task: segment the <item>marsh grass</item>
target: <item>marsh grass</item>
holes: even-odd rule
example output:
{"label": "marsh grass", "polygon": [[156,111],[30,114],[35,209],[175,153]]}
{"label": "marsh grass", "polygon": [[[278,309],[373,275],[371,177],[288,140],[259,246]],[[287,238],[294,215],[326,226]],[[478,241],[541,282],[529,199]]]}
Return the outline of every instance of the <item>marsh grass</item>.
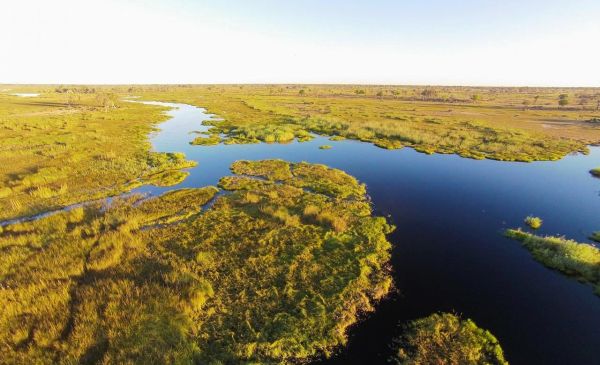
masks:
{"label": "marsh grass", "polygon": [[378,300],[387,294],[392,283],[388,266],[391,246],[384,235],[393,229],[382,217],[373,217],[361,183],[343,172],[318,165],[289,163],[279,160],[235,162],[231,168],[236,175],[222,178],[222,185],[229,190],[214,200],[218,190],[213,187],[174,190],[155,198],[132,196],[76,208],[29,222],[7,225],[0,232],[0,292],[0,348],[3,364],[34,363],[197,363],[201,364],[234,363],[302,363],[320,354],[328,355],[347,341],[346,330]]}
{"label": "marsh grass", "polygon": [[[106,91],[81,92],[76,102],[67,103],[64,94],[53,89],[41,90],[40,97],[26,99],[0,93],[0,220],[35,214],[80,202],[98,199],[124,192],[136,186],[147,177],[152,176],[155,182],[160,173],[169,180],[158,184],[172,184],[184,178],[182,173],[164,172],[194,166],[181,154],[152,153],[147,139],[155,124],[168,118],[162,113],[166,108],[142,104],[119,102],[116,96],[109,98],[97,97]],[[110,107],[106,108],[102,101],[111,102]]]}
{"label": "marsh grass", "polygon": [[510,229],[505,232],[507,237],[519,240],[531,253],[535,259],[550,268],[555,269],[569,276],[571,276],[579,280],[591,283],[595,288],[596,293],[600,296],[600,249],[591,244],[581,243],[561,237],[547,236],[543,237],[524,232],[519,229]]}
{"label": "marsh grass", "polygon": [[[389,86],[383,90],[365,86],[362,93],[356,94],[353,87],[314,85],[301,96],[296,85],[287,85],[277,88],[266,85],[254,85],[241,88],[235,85],[216,86],[142,87],[137,91],[146,98],[175,101],[206,107],[209,112],[219,115],[222,119],[210,121],[211,133],[224,135],[224,143],[287,143],[295,138],[300,141],[311,139],[310,133],[332,136],[334,139],[347,138],[372,143],[382,148],[395,149],[410,146],[423,153],[454,153],[465,157],[479,159],[485,158],[512,161],[557,160],[574,151],[587,152],[586,144],[600,142],[600,130],[583,121],[600,116],[599,112],[590,106],[557,109],[555,101],[559,94],[575,92],[573,90],[496,88],[435,88],[435,97],[424,97],[422,88],[397,87]],[[523,111],[523,99],[535,99],[536,105]],[[594,89],[583,89],[576,92],[593,95]],[[472,95],[479,95],[477,102],[472,100]]]}
{"label": "marsh grass", "polygon": [[318,147],[320,148],[318,149],[327,150],[332,148],[332,146],[330,145],[322,145]]}
{"label": "marsh grass", "polygon": [[509,365],[504,356],[503,351],[496,337],[488,331],[479,327],[471,319],[463,319],[453,314],[447,313],[436,313],[424,318],[412,321],[402,327],[403,334],[394,340],[395,355],[389,361],[393,363],[400,364],[475,365],[481,364],[498,365]]}
{"label": "marsh grass", "polygon": [[524,223],[528,225],[529,227],[533,229],[538,229],[542,227],[543,221],[541,218],[533,216],[528,216],[524,219]]}

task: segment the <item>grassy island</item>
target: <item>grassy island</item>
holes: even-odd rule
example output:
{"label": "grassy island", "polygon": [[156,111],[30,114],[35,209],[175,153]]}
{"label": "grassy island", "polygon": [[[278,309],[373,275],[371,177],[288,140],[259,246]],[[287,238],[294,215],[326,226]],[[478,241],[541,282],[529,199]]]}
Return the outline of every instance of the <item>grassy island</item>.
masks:
{"label": "grassy island", "polygon": [[481,364],[498,365],[509,365],[504,357],[502,348],[495,336],[488,331],[480,328],[471,319],[463,319],[453,314],[442,313],[431,315],[427,317],[413,321],[403,327],[403,334],[394,341],[395,355],[390,359],[392,363],[404,365],[432,364],[445,365],[477,365]]}
{"label": "grassy island", "polygon": [[587,282],[593,285],[597,294],[600,295],[600,249],[591,244],[581,243],[561,237],[547,236],[543,237],[535,235],[516,229],[510,229],[505,232],[507,237],[513,238],[522,242],[523,246],[529,250],[535,259],[548,267],[559,271],[567,275],[582,281]]}
{"label": "grassy island", "polygon": [[239,161],[232,165],[233,176],[223,177],[219,184],[225,191],[219,195],[215,187],[175,190],[155,198],[132,197],[116,199],[110,204],[97,203],[51,215],[35,221],[4,226],[0,234],[0,248],[4,255],[0,268],[0,348],[4,364],[34,363],[190,363],[213,364],[248,363],[295,363],[322,354],[326,355],[347,341],[346,330],[363,313],[373,310],[374,302],[388,293],[392,282],[387,266],[390,255],[390,244],[384,235],[392,230],[384,218],[374,216],[365,195],[365,187],[344,172],[319,165],[270,160],[266,161]]}
{"label": "grassy island", "polygon": [[543,221],[541,218],[533,216],[528,216],[524,219],[524,223],[526,224],[533,229],[538,229],[542,227]]}

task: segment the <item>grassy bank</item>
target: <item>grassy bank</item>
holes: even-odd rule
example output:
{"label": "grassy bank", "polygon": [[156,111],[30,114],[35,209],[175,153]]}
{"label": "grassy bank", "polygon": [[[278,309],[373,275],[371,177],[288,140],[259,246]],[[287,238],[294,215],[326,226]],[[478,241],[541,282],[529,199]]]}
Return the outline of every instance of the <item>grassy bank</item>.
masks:
{"label": "grassy bank", "polygon": [[220,196],[205,210],[199,209],[216,196],[217,188],[175,190],[159,197],[145,200],[135,197],[120,199],[107,206],[99,204],[60,213],[36,221],[6,226],[0,234],[0,247],[4,258],[0,267],[0,351],[6,364],[95,363],[296,363],[320,354],[328,354],[347,341],[346,330],[361,314],[373,310],[372,304],[389,291],[392,280],[387,268],[391,247],[384,235],[392,230],[383,218],[371,216],[371,208],[365,197],[365,188],[348,174],[319,165],[277,161],[237,162],[232,166],[233,176],[223,178],[219,184],[229,192]]}
{"label": "grassy bank", "polygon": [[578,242],[561,237],[547,236],[543,237],[534,235],[517,229],[508,229],[505,234],[508,237],[521,241],[524,247],[528,249],[536,260],[550,268],[555,269],[567,275],[582,281],[587,282],[593,285],[597,294],[600,295],[600,249],[592,245]]}
{"label": "grassy bank", "polygon": [[168,118],[163,114],[164,108],[120,101],[118,96],[108,90],[80,91],[76,93],[60,92],[44,89],[39,97],[29,98],[0,94],[0,220],[22,216],[26,216],[76,203],[118,194],[146,182],[167,185],[183,178],[178,169],[194,165],[181,154],[167,154],[151,153],[148,135],[157,123]]}

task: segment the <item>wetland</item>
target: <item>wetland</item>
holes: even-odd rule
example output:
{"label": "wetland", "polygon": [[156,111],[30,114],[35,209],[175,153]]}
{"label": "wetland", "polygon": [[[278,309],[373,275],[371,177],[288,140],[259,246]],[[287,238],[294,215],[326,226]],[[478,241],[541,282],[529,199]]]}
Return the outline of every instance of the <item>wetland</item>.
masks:
{"label": "wetland", "polygon": [[[87,107],[71,106],[54,94],[45,97],[65,114],[48,114],[47,106],[34,104],[24,113],[10,96],[4,96],[3,151],[18,165],[4,167],[4,185],[0,190],[4,221],[59,209],[57,214],[2,226],[0,242],[4,255],[0,277],[8,310],[0,320],[4,332],[3,349],[14,363],[27,360],[102,362],[163,362],[236,363],[246,361],[273,363],[307,360],[322,364],[384,363],[398,351],[390,346],[403,332],[401,323],[429,327],[432,320],[444,320],[450,330],[476,324],[489,331],[472,330],[502,348],[509,363],[593,364],[600,346],[600,303],[592,288],[537,262],[519,243],[504,236],[507,228],[524,227],[518,237],[534,242],[537,235],[570,237],[569,245],[590,245],[599,228],[600,182],[590,174],[600,163],[600,147],[586,146],[592,141],[578,138],[575,124],[564,133],[573,138],[557,138],[554,130],[540,138],[535,123],[518,132],[502,128],[497,131],[445,117],[421,123],[417,114],[408,117],[401,132],[380,120],[377,125],[346,124],[331,119],[351,119],[348,108],[399,122],[403,116],[382,117],[402,105],[408,114],[426,113],[390,99],[366,98],[353,106],[348,95],[331,99],[305,94],[239,98],[240,89],[229,87],[221,100],[208,87],[196,95],[184,87],[170,92],[149,87],[77,101]],[[594,284],[598,262],[591,258],[586,273],[576,276]],[[526,232],[523,216],[544,220],[534,233]],[[295,114],[295,105],[309,105],[323,115],[318,116]],[[28,132],[37,138],[16,149],[18,135]],[[116,97],[138,96],[151,102],[109,102]],[[425,101],[428,109],[461,108]],[[78,130],[84,130],[92,145],[80,144]],[[68,153],[70,171],[55,163]],[[460,321],[448,315],[428,316],[451,311],[467,319]],[[435,126],[441,124],[445,131],[434,138]],[[420,130],[421,140],[405,137]],[[595,112],[578,110],[559,113],[587,114]],[[496,113],[515,113],[482,105]],[[558,113],[542,107],[536,114]],[[328,106],[338,114],[323,112]]]}

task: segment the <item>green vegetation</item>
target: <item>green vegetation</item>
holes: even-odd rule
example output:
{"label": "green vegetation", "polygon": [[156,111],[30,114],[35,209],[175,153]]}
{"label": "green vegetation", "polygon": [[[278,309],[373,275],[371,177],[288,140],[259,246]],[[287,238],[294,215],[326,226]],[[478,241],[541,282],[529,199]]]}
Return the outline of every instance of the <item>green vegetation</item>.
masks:
{"label": "green vegetation", "polygon": [[396,355],[390,360],[394,363],[405,365],[435,364],[442,365],[474,365],[485,364],[504,365],[509,363],[504,359],[503,351],[497,339],[488,331],[480,328],[470,319],[464,320],[455,315],[447,313],[431,314],[427,317],[413,321],[404,327],[404,333],[394,341]]}
{"label": "green vegetation", "polygon": [[600,231],[596,231],[598,232],[593,232],[591,236],[590,237],[591,240],[598,242],[600,242]]}
{"label": "green vegetation", "polygon": [[596,293],[600,296],[600,249],[592,245],[578,242],[561,237],[546,236],[544,237],[537,236],[517,229],[510,229],[505,232],[506,236],[520,241],[531,253],[535,259],[550,268],[555,269],[579,280],[591,283],[595,288]]}
{"label": "green vegetation", "polygon": [[192,142],[191,140],[190,144],[195,145],[205,145],[203,146],[215,145],[219,144],[221,141],[220,135],[216,134],[212,134],[207,137],[201,137],[203,136],[196,137]]}
{"label": "green vegetation", "polygon": [[336,347],[346,343],[346,330],[361,314],[372,310],[374,301],[388,294],[392,281],[387,268],[391,246],[384,236],[392,229],[382,217],[372,217],[364,186],[342,171],[305,163],[291,164],[279,160],[235,162],[231,167],[236,176],[224,177],[219,184],[229,191],[219,196],[215,187],[175,190],[156,198],[144,199],[138,196],[116,199],[110,204],[96,203],[28,222],[5,226],[0,233],[0,248],[4,256],[0,266],[0,348],[3,364],[34,363],[179,363],[222,364],[245,363],[298,363],[321,353],[328,355]]}
{"label": "green vegetation", "polygon": [[595,168],[591,170],[590,169],[590,174],[591,174],[596,177],[600,177],[600,167],[596,168]]}
{"label": "green vegetation", "polygon": [[[484,158],[513,161],[556,160],[573,151],[587,151],[586,144],[600,142],[600,128],[587,121],[600,116],[594,105],[596,91],[591,89],[463,88],[426,88],[393,86],[377,87],[364,86],[359,89],[347,86],[332,85],[296,86],[249,85],[183,86],[168,87],[138,87],[133,91],[147,99],[181,102],[203,107],[223,119],[208,121],[212,126],[210,133],[223,135],[224,143],[288,142],[294,139],[302,141],[312,138],[310,133],[347,138],[373,143],[379,147],[393,149],[405,147],[412,147],[423,153],[454,153],[471,158]],[[559,107],[555,103],[558,94],[589,95],[589,101],[577,106]],[[535,100],[535,105],[523,110],[523,99]]]}
{"label": "green vegetation", "polygon": [[326,149],[330,149],[333,147],[330,145],[323,145],[319,146],[319,149],[328,150]]}
{"label": "green vegetation", "polygon": [[541,218],[533,216],[527,216],[524,221],[525,223],[526,224],[533,229],[538,229],[542,227],[543,221]]}
{"label": "green vegetation", "polygon": [[186,161],[183,154],[151,153],[147,137],[157,123],[167,118],[162,107],[119,101],[117,96],[105,90],[80,88],[74,89],[58,88],[59,92],[53,90],[40,90],[43,94],[34,98],[21,98],[0,93],[0,220],[23,216],[27,216],[77,203],[119,194],[142,184],[171,185],[185,179],[185,173],[177,170],[195,165],[193,161]]}

